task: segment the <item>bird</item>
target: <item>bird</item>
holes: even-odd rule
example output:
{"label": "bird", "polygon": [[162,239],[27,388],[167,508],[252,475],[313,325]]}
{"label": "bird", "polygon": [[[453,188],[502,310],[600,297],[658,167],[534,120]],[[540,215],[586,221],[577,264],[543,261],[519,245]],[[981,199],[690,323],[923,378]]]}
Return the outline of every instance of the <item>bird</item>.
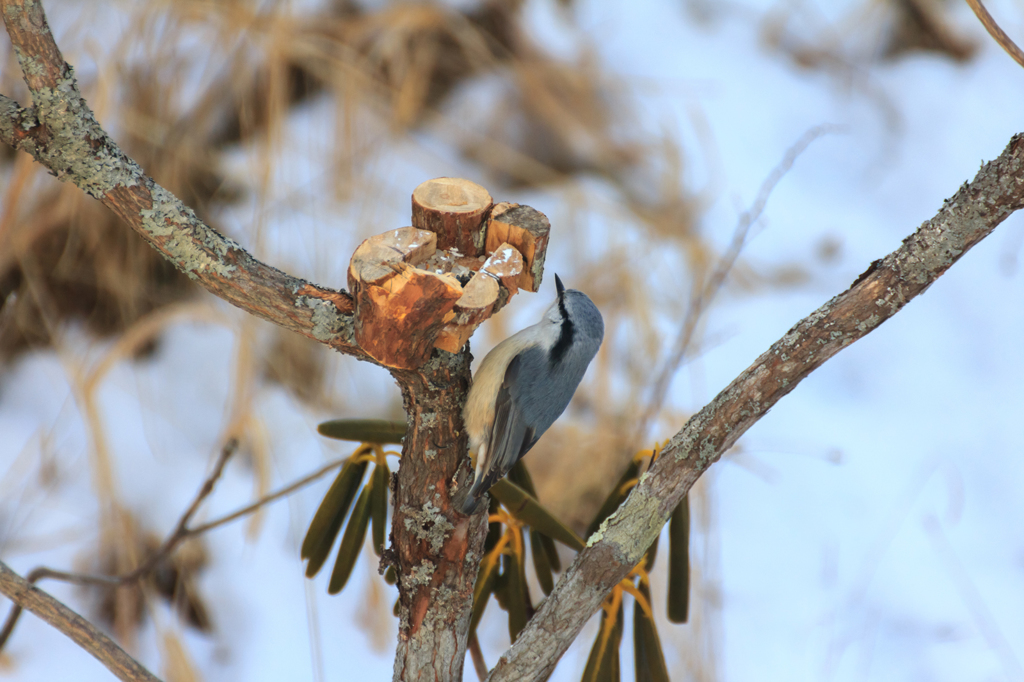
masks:
{"label": "bird", "polygon": [[479,512],[483,495],[529,451],[566,408],[603,341],[604,323],[600,311],[587,295],[575,289],[565,289],[557,273],[555,277],[557,297],[538,323],[525,328],[496,345],[484,358],[474,376],[463,411],[463,419],[475,465],[473,482],[457,490],[452,503],[461,513],[469,515]]}

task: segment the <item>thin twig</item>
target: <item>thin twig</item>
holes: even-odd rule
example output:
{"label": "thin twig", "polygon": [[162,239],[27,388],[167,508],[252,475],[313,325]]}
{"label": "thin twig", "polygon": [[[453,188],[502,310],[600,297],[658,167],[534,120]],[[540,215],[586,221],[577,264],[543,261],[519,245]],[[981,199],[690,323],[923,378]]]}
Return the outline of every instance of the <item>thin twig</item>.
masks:
{"label": "thin twig", "polygon": [[29,581],[14,572],[4,563],[0,561],[0,591],[18,605],[18,609],[27,609],[67,636],[107,667],[117,678],[126,682],[160,682],[158,678],[130,656],[113,641],[81,616],[50,595],[32,586]]}
{"label": "thin twig", "polygon": [[594,538],[563,573],[562,577],[509,649],[498,660],[488,679],[492,682],[547,679],[555,665],[612,588],[636,566],[693,483],[755,423],[808,376],[844,348],[870,333],[906,306],[1014,212],[1024,208],[1024,134],[1015,135],[998,159],[983,165],[973,180],[961,186],[936,214],[905,239],[898,249],[874,263],[847,289],[798,322],[682,427],[670,440],[650,471],[643,476],[619,510],[603,525],[600,540]]}
{"label": "thin twig", "polygon": [[751,207],[741,214],[729,246],[718,262],[704,286],[695,288],[689,307],[674,344],[672,353],[659,373],[646,410],[639,422],[636,438],[643,439],[651,421],[661,408],[672,380],[690,347],[699,322],[726,280],[746,242],[751,227],[759,220],[774,189],[809,145],[819,137],[837,130],[836,126],[820,125],[808,130],[789,148],[781,161],[764,180]]}
{"label": "thin twig", "polygon": [[323,466],[312,473],[277,491],[267,494],[256,501],[234,512],[191,529],[185,530],[185,536],[190,537],[198,535],[252,513],[261,507],[289,494],[311,483],[332,470],[337,468],[344,464],[349,458],[345,457],[333,461]]}
{"label": "thin twig", "polygon": [[237,451],[238,443],[237,438],[231,438],[222,449],[214,469],[204,482],[191,504],[179,520],[174,529],[161,546],[148,560],[129,573],[120,578],[122,583],[135,581],[150,572],[182,542],[189,537],[188,523],[195,514],[201,504],[211,493],[229,459]]}
{"label": "thin twig", "polygon": [[[345,463],[349,457],[334,460],[283,488],[268,494],[234,512],[192,528],[187,527],[189,522],[219,479],[228,460],[238,446],[233,438],[222,451],[214,470],[204,482],[196,497],[162,545],[145,562],[129,572],[119,576],[110,576],[62,571],[45,567],[36,567],[25,578],[31,585],[42,579],[53,579],[73,584],[96,586],[121,586],[133,584],[147,576],[184,540],[194,537],[243,517],[309,484]],[[4,647],[18,620],[22,609],[16,605],[12,609],[0,632],[0,651]]]}
{"label": "thin twig", "polygon": [[1006,33],[1001,28],[984,6],[980,0],[966,0],[969,5],[994,40],[1020,65],[1024,68],[1024,53]]}
{"label": "thin twig", "polygon": [[474,667],[480,681],[485,682],[489,671],[484,660],[480,644],[475,632],[469,634],[468,646]]}
{"label": "thin twig", "polygon": [[[211,493],[227,462],[236,451],[238,446],[238,439],[232,438],[223,446],[213,471],[206,479],[192,502],[159,549],[144,562],[131,571],[119,576],[108,576],[60,571],[46,567],[37,567],[30,572],[26,579],[29,584],[33,584],[42,579],[47,578],[80,585],[120,586],[133,584],[147,575],[162,561],[184,540],[190,536],[187,526],[201,504]],[[0,651],[10,637],[23,609],[16,603],[9,614],[0,633]]]}

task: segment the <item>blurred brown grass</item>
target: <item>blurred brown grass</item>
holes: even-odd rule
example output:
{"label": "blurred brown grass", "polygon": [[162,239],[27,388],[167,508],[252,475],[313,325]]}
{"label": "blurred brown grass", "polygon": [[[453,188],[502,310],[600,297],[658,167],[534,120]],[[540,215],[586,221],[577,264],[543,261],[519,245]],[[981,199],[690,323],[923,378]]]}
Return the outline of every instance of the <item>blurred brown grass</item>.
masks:
{"label": "blurred brown grass", "polygon": [[[574,285],[589,292],[604,310],[610,332],[593,380],[600,387],[624,381],[624,391],[581,391],[572,421],[552,432],[531,457],[543,498],[575,526],[584,528],[637,445],[629,442],[631,409],[650,377],[663,342],[653,321],[667,309],[682,310],[688,280],[705,274],[713,256],[697,228],[701,203],[686,190],[685,154],[675,141],[641,134],[633,123],[629,87],[612,79],[592,57],[569,62],[551,57],[522,30],[519,2],[482,2],[462,12],[431,4],[393,4],[371,11],[349,2],[326,3],[307,15],[294,15],[285,4],[169,2],[125,7],[129,27],[110,51],[89,52],[98,60],[95,77],[82,85],[105,126],[148,172],[216,226],[217,212],[242,198],[243,189],[230,186],[221,170],[224,155],[239,145],[262,145],[261,184],[245,191],[265,192],[283,153],[279,143],[290,112],[302,102],[327,97],[337,109],[337,132],[324,153],[333,156],[341,184],[360,169],[361,144],[352,135],[359,109],[382,112],[395,139],[442,119],[447,96],[481,74],[501,79],[506,96],[492,102],[489,128],[459,138],[457,152],[477,165],[493,191],[567,187],[578,177],[599,177],[619,198],[619,206],[595,208],[586,194],[576,193],[567,210],[579,216],[559,229],[565,241],[588,241],[588,214],[597,211],[624,214],[628,232],[644,236],[641,250],[622,244],[596,245],[587,259],[575,263]],[[124,571],[149,547],[133,529],[139,524],[118,502],[102,425],[92,396],[110,364],[151,348],[173,316],[154,312],[196,294],[193,286],[97,204],[74,188],[49,182],[23,154],[3,159],[7,187],[0,227],[0,356],[10,359],[28,348],[59,344],[62,327],[80,320],[96,335],[127,335],[101,366],[79,378],[94,443],[93,466],[98,496],[108,502],[97,550],[104,569]],[[269,461],[251,405],[255,385],[264,380],[281,383],[310,405],[345,405],[324,381],[330,356],[309,341],[275,331],[267,350],[253,341],[251,320],[239,330],[233,403],[225,431],[246,433],[258,490],[267,488]],[[668,244],[691,270],[680,274],[678,289],[650,295],[636,265]],[[141,592],[120,590],[104,599],[102,611],[122,639],[130,640],[145,611]],[[168,672],[184,679],[191,668],[178,640],[167,634]],[[635,343],[624,347],[614,331],[626,327],[636,331]],[[386,611],[371,594],[364,621]],[[84,43],[61,45],[74,61]],[[198,36],[205,49],[188,51],[183,46]],[[582,459],[591,475],[583,481],[576,474]]]}
{"label": "blurred brown grass", "polygon": [[[578,530],[585,528],[633,453],[653,444],[632,442],[647,394],[671,339],[663,323],[683,317],[692,288],[701,287],[719,258],[700,222],[709,197],[692,189],[689,155],[672,132],[653,134],[641,127],[629,80],[616,77],[586,49],[575,59],[553,57],[525,28],[521,1],[484,0],[457,10],[439,3],[382,3],[372,9],[355,2],[329,0],[297,10],[289,2],[166,0],[116,6],[126,27],[109,46],[87,16],[58,40],[72,63],[95,61],[95,69],[81,69],[83,90],[109,133],[156,179],[211,223],[249,193],[270,197],[274,174],[287,154],[282,133],[296,107],[311,101],[330,102],[336,130],[321,148],[336,172],[337,196],[322,199],[342,204],[370,180],[360,176],[373,152],[359,134],[358,116],[367,110],[386,122],[392,141],[430,134],[475,169],[496,198],[530,190],[558,196],[554,239],[570,246],[573,286],[589,293],[604,313],[608,332],[596,365],[567,415],[527,458],[542,501]],[[9,362],[30,348],[58,347],[68,324],[84,324],[96,337],[119,336],[111,362],[150,351],[181,308],[171,306],[198,295],[197,289],[101,206],[72,186],[54,183],[24,154],[0,152],[0,361]],[[269,449],[253,405],[256,388],[269,380],[287,388],[312,411],[360,409],[359,396],[348,398],[329,382],[339,359],[311,341],[274,330],[265,344],[258,342],[263,323],[251,319],[238,325],[233,401],[224,431],[245,435],[257,492],[269,488]],[[695,630],[684,642],[672,635],[695,679],[714,679],[716,643],[715,524],[710,490],[697,486],[694,518],[707,546],[695,571]],[[96,494],[111,505],[103,520],[103,551],[121,571],[137,560],[140,542],[126,543],[125,524],[134,524],[112,485],[100,418],[88,409],[105,368],[76,379],[93,435]],[[445,112],[455,93],[484,77],[499,81],[501,96],[480,103],[487,126],[470,130]],[[799,263],[771,273],[740,262],[735,285],[746,291],[801,284],[808,276]],[[805,62],[822,63],[818,43],[800,42],[786,31],[788,16],[765,19],[765,41]],[[258,183],[243,188],[227,180],[226,157],[239,148],[259,148]],[[27,102],[10,49],[5,49],[0,90]],[[667,437],[686,417],[663,406],[659,413]],[[66,2],[46,6],[52,17],[83,11]],[[259,246],[258,222],[240,241]],[[500,317],[491,324],[500,337],[511,331]],[[599,200],[584,185],[596,182],[606,191]],[[574,15],[564,8],[559,18],[571,25]],[[206,317],[196,306],[182,316]],[[666,284],[651,288],[652,272]],[[370,595],[374,613],[386,610]],[[130,603],[111,610],[135,613]],[[348,228],[360,239],[364,229]]]}
{"label": "blurred brown grass", "polygon": [[787,56],[799,67],[829,71],[846,78],[853,76],[865,59],[878,60],[894,60],[909,54],[923,51],[937,53],[959,62],[971,60],[979,46],[953,21],[952,12],[956,3],[946,0],[885,0],[881,2],[868,0],[854,6],[838,22],[832,23],[813,5],[802,3],[780,3],[767,13],[761,23],[763,41],[766,46]]}

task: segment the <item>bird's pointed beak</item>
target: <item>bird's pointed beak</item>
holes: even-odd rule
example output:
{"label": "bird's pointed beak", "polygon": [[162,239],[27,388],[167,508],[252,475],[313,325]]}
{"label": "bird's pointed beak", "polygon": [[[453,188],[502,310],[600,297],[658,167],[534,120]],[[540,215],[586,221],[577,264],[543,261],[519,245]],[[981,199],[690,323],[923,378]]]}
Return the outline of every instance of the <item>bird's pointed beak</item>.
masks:
{"label": "bird's pointed beak", "polygon": [[559,298],[561,298],[565,290],[561,280],[557,274],[555,274],[555,279],[557,294]]}

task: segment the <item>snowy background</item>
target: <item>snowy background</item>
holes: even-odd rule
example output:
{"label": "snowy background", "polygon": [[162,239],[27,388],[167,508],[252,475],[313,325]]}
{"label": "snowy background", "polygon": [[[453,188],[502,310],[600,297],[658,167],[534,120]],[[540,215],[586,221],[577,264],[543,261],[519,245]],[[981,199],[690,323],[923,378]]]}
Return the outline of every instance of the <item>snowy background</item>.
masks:
{"label": "snowy background", "polygon": [[[659,625],[675,680],[1024,680],[1024,361],[1024,278],[1020,264],[1024,217],[1014,215],[891,321],[826,364],[772,410],[702,482],[702,521],[693,538],[703,661],[693,662],[691,626]],[[682,414],[699,409],[796,321],[845,288],[871,261],[888,253],[1004,147],[1024,122],[1024,71],[990,40],[965,4],[952,9],[950,23],[980,47],[969,62],[921,51],[886,61],[872,58],[872,41],[858,39],[855,19],[878,9],[871,2],[802,2],[797,36],[829,26],[861,60],[839,69],[802,69],[765,42],[764,27],[777,3],[579,2],[572,28],[553,2],[531,0],[525,14],[538,42],[569,57],[585,50],[633,89],[637,127],[670,132],[689,151],[685,181],[709,202],[700,220],[707,239],[724,249],[739,217],[790,147],[811,127],[829,125],[831,132],[813,142],[775,189],[742,255],[757,265],[804,263],[809,274],[798,286],[753,290],[727,289],[708,315],[703,352],[680,372],[672,387],[670,405]],[[395,625],[387,619],[395,593],[376,577],[375,560],[360,560],[351,587],[338,597],[326,596],[327,575],[306,581],[297,548],[330,477],[244,521],[215,530],[206,540],[211,557],[199,585],[216,625],[209,635],[182,627],[162,602],[153,603],[133,651],[154,672],[167,671],[169,633],[179,640],[204,680],[382,680],[391,677]],[[265,335],[264,326],[207,297],[164,330],[156,354],[142,361],[120,360],[98,385],[97,404],[121,502],[158,534],[170,529],[206,474],[225,425],[246,400],[270,459],[269,487],[276,488],[351,450],[315,436],[315,423],[337,414],[305,408],[274,384],[254,386],[244,398],[233,393],[240,335]],[[40,564],[68,569],[96,542],[93,443],[77,386],[113,347],[70,328],[58,349],[23,356],[0,377],[0,557],[21,574]],[[331,167],[317,152],[332,111],[315,101],[291,114],[285,135],[295,154],[278,167],[274,197],[254,197],[223,218],[240,240],[279,267],[328,285],[341,285],[351,248],[366,235],[407,223],[407,194],[425,178],[448,175],[476,178],[473,165],[442,149],[429,129],[396,142],[382,135],[372,171],[383,194],[357,197],[344,208],[320,198]],[[0,680],[109,680],[109,673],[55,630],[25,615],[0,661]],[[342,358],[331,369],[334,391],[359,394],[368,412],[392,410],[397,392],[382,371]],[[501,194],[547,212],[556,228],[547,270],[572,278],[576,245],[558,242],[558,220],[567,214],[558,191]],[[233,510],[254,498],[254,471],[234,460],[202,513],[208,519]],[[508,644],[505,626],[492,605],[481,627],[485,657],[491,665]],[[553,680],[578,680],[592,640],[593,622],[558,666]],[[517,298],[503,322],[510,330],[533,319],[551,298],[548,280],[540,296]],[[1024,41],[1024,4],[1007,0],[989,7],[1008,33]],[[49,581],[43,587],[87,615],[91,604],[77,588]],[[74,30],[100,36],[119,25],[99,10]],[[582,217],[594,234],[616,229],[613,211]],[[243,149],[230,170],[243,183],[252,159]],[[70,28],[47,3],[58,38]],[[601,199],[602,185],[596,182],[577,190]],[[262,225],[258,245],[245,236],[253,223]],[[453,121],[465,107],[457,95],[449,105]],[[478,333],[477,358],[494,339]],[[489,91],[484,78],[463,99]],[[623,679],[633,678],[627,654]]]}

